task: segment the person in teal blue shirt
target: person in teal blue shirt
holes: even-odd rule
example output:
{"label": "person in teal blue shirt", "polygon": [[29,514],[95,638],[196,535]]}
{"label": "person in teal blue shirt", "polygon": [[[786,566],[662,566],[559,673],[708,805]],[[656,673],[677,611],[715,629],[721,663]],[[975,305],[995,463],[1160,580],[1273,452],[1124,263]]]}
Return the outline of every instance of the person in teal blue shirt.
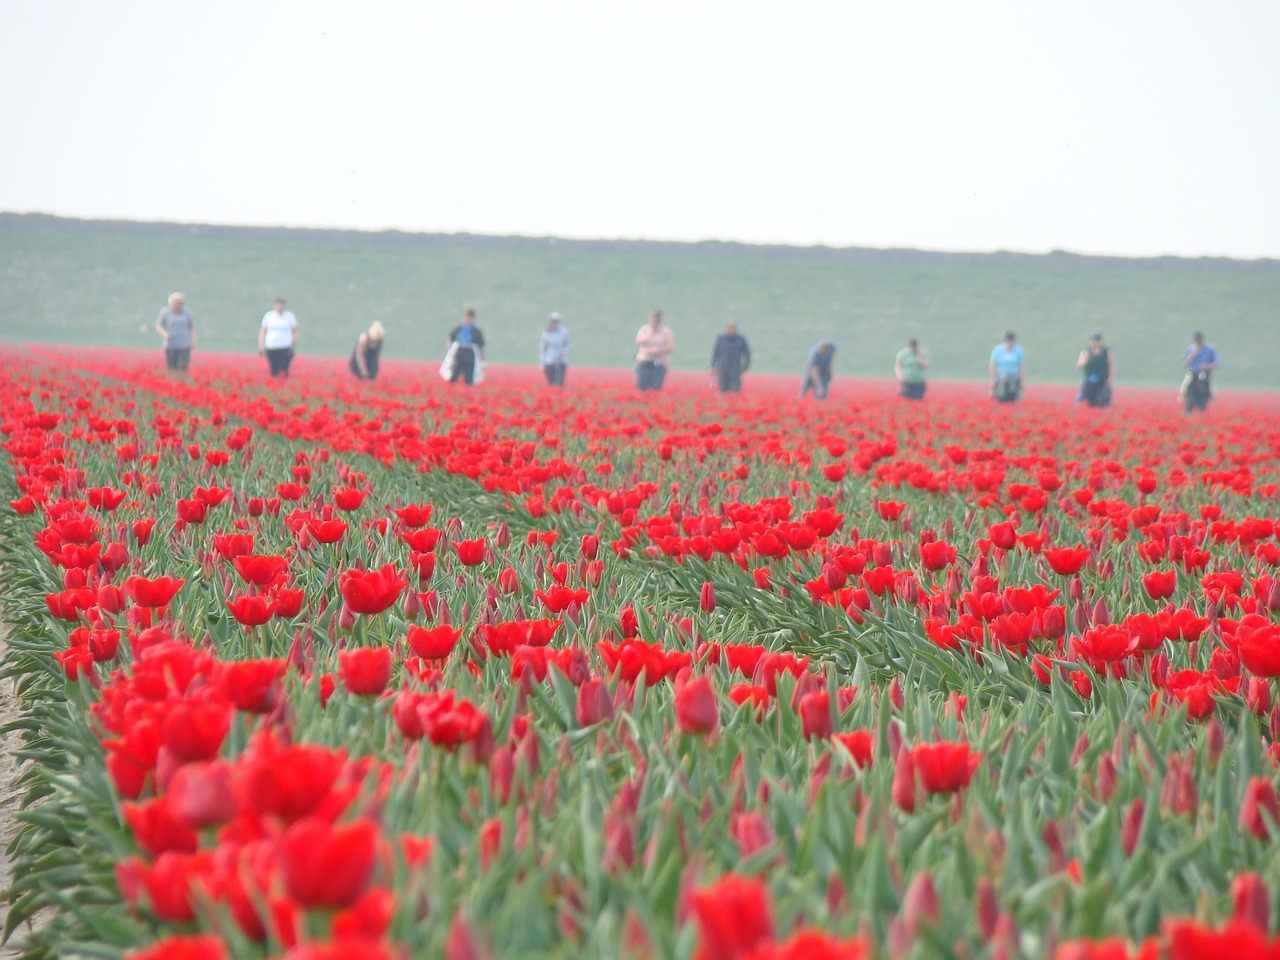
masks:
{"label": "person in teal blue shirt", "polygon": [[1025,354],[1013,331],[1008,331],[1003,341],[994,348],[991,354],[989,365],[989,373],[992,396],[999,402],[1014,402],[1020,397],[1025,371]]}

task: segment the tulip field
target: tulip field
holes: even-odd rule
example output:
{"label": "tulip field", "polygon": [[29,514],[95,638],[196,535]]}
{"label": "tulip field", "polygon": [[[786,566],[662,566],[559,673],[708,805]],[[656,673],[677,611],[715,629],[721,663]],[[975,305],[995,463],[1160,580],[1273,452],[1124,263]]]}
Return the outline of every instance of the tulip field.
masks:
{"label": "tulip field", "polygon": [[900,400],[892,384],[838,381],[829,402],[795,400],[797,380],[748,376],[745,394],[726,399],[689,374],[658,394],[635,394],[628,371],[571,371],[566,391],[546,389],[537,369],[496,368],[474,389],[442,383],[431,365],[388,364],[376,386],[351,381],[341,360],[310,360],[292,381],[269,382],[257,358],[198,355],[191,380],[167,379],[154,354],[4,346],[0,523],[6,686],[17,690],[21,807],[9,851],[8,944],[32,958],[672,958],[706,960],[1280,957],[1280,402],[1225,393],[1199,418],[1183,415],[1174,390],[1123,393],[1112,410],[1074,409],[1070,390],[1032,387],[1021,404],[995,406],[978,385],[934,384],[923,403]]}

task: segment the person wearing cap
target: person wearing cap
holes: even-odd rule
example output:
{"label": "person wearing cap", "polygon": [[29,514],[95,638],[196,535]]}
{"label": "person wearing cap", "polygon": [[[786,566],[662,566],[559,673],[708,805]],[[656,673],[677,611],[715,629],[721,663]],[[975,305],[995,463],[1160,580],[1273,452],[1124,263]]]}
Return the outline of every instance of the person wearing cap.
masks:
{"label": "person wearing cap", "polygon": [[923,399],[926,391],[925,371],[930,363],[928,354],[920,348],[919,341],[913,337],[907,341],[907,346],[900,350],[895,359],[895,375],[900,384],[900,395],[905,398],[914,400]]}
{"label": "person wearing cap", "polygon": [[1096,332],[1091,335],[1089,346],[1080,353],[1077,363],[1077,368],[1083,370],[1083,381],[1077,399],[1077,403],[1083,402],[1094,408],[1109,407],[1112,401],[1112,383],[1114,371],[1114,360],[1108,348],[1103,345],[1102,333]]}
{"label": "person wearing cap", "polygon": [[189,363],[191,351],[196,342],[195,320],[185,306],[185,299],[182,293],[174,292],[168,299],[168,306],[160,311],[156,324],[156,329],[163,342],[167,369],[172,375],[185,376]]}
{"label": "person wearing cap", "polygon": [[731,322],[726,325],[724,332],[716,336],[711,357],[711,367],[716,373],[720,392],[741,392],[742,375],[750,366],[750,350],[747,340],[739,333],[735,323]]}
{"label": "person wearing cap", "polygon": [[835,343],[828,338],[820,341],[812,347],[807,360],[800,398],[804,399],[811,390],[815,399],[826,399],[829,394],[829,386],[832,376],[832,364],[836,348]]}
{"label": "person wearing cap", "polygon": [[1016,334],[1012,331],[1007,331],[1003,341],[993,349],[989,363],[989,372],[991,396],[1001,403],[1013,402],[1019,399],[1022,389],[1025,370],[1025,354],[1022,347],[1018,344]]}
{"label": "person wearing cap", "polygon": [[551,312],[548,317],[546,326],[540,336],[540,363],[549,386],[564,387],[570,341],[568,330],[561,324],[561,318],[558,312]]}
{"label": "person wearing cap", "polygon": [[669,362],[675,347],[675,338],[671,328],[664,325],[661,310],[654,310],[645,325],[640,328],[635,338],[637,348],[636,385],[639,391],[660,391],[663,386]]}
{"label": "person wearing cap", "polygon": [[373,381],[379,372],[380,355],[385,339],[385,329],[380,322],[375,321],[368,329],[360,334],[350,358],[349,367],[352,373],[357,379]]}
{"label": "person wearing cap", "polygon": [[1195,330],[1192,340],[1184,355],[1183,366],[1186,371],[1181,391],[1186,411],[1205,410],[1212,395],[1212,371],[1216,369],[1220,362],[1219,354],[1214,346],[1206,342],[1203,332]]}

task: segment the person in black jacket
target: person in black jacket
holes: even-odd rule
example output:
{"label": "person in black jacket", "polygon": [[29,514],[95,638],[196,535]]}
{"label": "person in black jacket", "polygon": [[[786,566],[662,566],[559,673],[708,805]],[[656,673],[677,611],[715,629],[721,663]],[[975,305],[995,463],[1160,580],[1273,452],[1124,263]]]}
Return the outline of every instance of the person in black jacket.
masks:
{"label": "person in black jacket", "polygon": [[747,341],[737,330],[736,324],[731,322],[726,325],[724,332],[716,337],[711,358],[711,367],[718,377],[719,388],[721,392],[741,392],[741,374],[748,369],[750,364],[750,350]]}
{"label": "person in black jacket", "polygon": [[475,324],[476,310],[469,307],[464,312],[463,322],[451,330],[448,336],[448,343],[453,359],[452,371],[448,382],[456,382],[462,378],[469,387],[475,382],[478,365],[484,362],[485,337]]}
{"label": "person in black jacket", "polygon": [[1114,370],[1114,360],[1108,348],[1103,345],[1102,333],[1094,333],[1090,338],[1089,347],[1081,351],[1076,366],[1083,371],[1083,381],[1077,399],[1077,403],[1082,402],[1096,408],[1111,406],[1112,381]]}
{"label": "person in black jacket", "polygon": [[385,330],[380,322],[375,321],[368,330],[360,334],[349,361],[349,367],[353,375],[358,379],[373,381],[379,372],[380,355],[385,339]]}

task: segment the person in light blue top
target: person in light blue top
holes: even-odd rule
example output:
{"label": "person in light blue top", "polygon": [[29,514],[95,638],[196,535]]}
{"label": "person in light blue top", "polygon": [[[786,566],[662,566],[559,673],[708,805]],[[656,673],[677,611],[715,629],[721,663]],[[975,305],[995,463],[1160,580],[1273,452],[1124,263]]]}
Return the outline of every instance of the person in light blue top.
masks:
{"label": "person in light blue top", "polygon": [[991,396],[1001,403],[1013,402],[1020,398],[1025,370],[1025,354],[1013,331],[1008,331],[1003,341],[994,348],[991,354],[989,365]]}
{"label": "person in light blue top", "polygon": [[1218,367],[1220,360],[1218,352],[1212,344],[1207,343],[1203,332],[1197,331],[1193,334],[1192,343],[1188,346],[1184,355],[1183,366],[1186,372],[1181,391],[1183,396],[1186,412],[1205,410],[1212,395],[1212,371]]}
{"label": "person in light blue top", "polygon": [[813,345],[807,360],[800,395],[802,400],[812,391],[814,398],[819,400],[826,399],[829,394],[829,387],[832,376],[832,363],[836,349],[836,344],[827,338]]}
{"label": "person in light blue top", "polygon": [[549,386],[564,386],[570,340],[568,330],[561,324],[561,318],[558,312],[553,312],[549,315],[546,328],[542,332],[540,342],[540,362]]}

